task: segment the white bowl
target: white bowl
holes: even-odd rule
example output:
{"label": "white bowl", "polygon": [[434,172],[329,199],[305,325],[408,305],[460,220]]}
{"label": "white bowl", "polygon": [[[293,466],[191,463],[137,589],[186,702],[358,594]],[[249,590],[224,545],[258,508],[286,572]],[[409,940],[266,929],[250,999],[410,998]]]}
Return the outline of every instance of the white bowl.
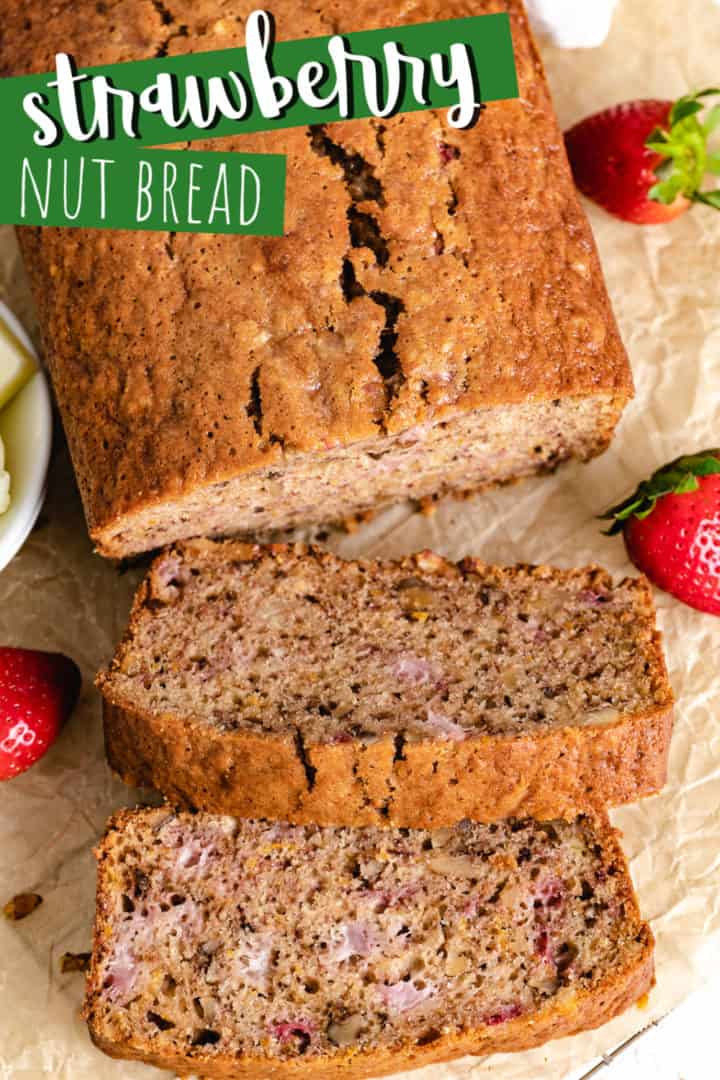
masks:
{"label": "white bowl", "polygon": [[[40,368],[22,389],[0,412],[0,432],[6,451],[5,466],[11,477],[10,508],[0,516],[0,572],[4,568],[22,546],[36,521],[43,502],[52,440],[52,414],[50,394],[47,379]],[[6,305],[0,301],[0,318],[37,359],[37,355],[25,330]]]}
{"label": "white bowl", "polygon": [[573,0],[526,0],[526,6],[531,23],[535,32],[550,39],[553,44],[565,49],[592,48],[602,45],[608,36],[614,11],[618,0],[594,0],[584,3]]}

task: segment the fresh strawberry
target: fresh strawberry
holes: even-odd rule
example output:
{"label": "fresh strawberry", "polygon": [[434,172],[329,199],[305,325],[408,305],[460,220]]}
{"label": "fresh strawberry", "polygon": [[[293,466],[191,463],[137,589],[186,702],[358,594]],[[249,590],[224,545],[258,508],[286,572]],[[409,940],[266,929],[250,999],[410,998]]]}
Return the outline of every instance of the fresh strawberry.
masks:
{"label": "fresh strawberry", "polygon": [[602,516],[614,521],[607,535],[623,531],[628,554],[637,567],[657,586],[698,610],[720,615],[720,450],[712,449],[697,454],[681,457],[654,473],[650,479],[640,484],[635,494]]}
{"label": "fresh strawberry", "polygon": [[22,772],[43,756],[56,739],[59,731],[75,705],[81,685],[81,676],[76,664],[64,655],[0,646],[0,780],[7,780]]}
{"label": "fresh strawberry", "polygon": [[711,152],[707,145],[708,138],[720,122],[720,104],[713,105],[701,123],[699,114],[704,107],[702,99],[720,93],[719,89],[709,88],[673,101],[639,100],[617,105],[584,119],[566,132],[565,142],[576,185],[585,195],[619,218],[639,224],[667,223],[681,214],[695,201],[720,209],[720,190],[700,191],[706,173],[720,174],[720,151]]}

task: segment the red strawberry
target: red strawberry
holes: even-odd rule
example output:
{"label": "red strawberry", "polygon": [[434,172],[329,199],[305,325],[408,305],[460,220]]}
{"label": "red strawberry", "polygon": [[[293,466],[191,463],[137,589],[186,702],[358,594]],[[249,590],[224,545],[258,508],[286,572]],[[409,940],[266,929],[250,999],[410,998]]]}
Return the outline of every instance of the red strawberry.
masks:
{"label": "red strawberry", "polygon": [[7,780],[22,772],[43,756],[55,740],[60,729],[70,714],[76,702],[81,684],[81,677],[77,664],[63,655],[8,647],[0,647],[0,780]]}
{"label": "red strawberry", "polygon": [[681,457],[654,473],[650,479],[640,484],[635,494],[602,516],[614,519],[608,535],[623,531],[627,552],[634,563],[656,585],[691,606],[705,612],[720,614],[720,450],[713,449],[693,455]]}
{"label": "red strawberry", "polygon": [[640,224],[665,223],[682,214],[694,201],[720,208],[720,190],[699,191],[706,172],[720,173],[720,153],[708,152],[707,139],[720,121],[720,104],[710,109],[703,124],[697,116],[704,107],[701,99],[720,92],[713,88],[680,98],[676,102],[661,100],[639,100],[614,106],[584,119],[566,132],[565,143],[576,184],[585,195],[621,219]]}

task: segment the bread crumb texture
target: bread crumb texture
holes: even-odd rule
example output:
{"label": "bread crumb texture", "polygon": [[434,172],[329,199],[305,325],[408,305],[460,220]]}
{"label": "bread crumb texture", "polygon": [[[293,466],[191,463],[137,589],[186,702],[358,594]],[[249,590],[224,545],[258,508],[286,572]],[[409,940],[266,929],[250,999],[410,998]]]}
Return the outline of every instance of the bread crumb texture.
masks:
{"label": "bread crumb texture", "polygon": [[341,1065],[353,1077],[456,1054],[522,1046],[604,1020],[645,992],[652,978],[652,938],[639,916],[623,859],[608,823],[511,821],[489,826],[467,823],[441,831],[334,830],[258,823],[208,815],[176,815],[162,809],[119,814],[99,850],[98,918],[86,1010],[93,1038],[113,1053],[201,1071],[205,1076],[266,1076],[329,1075]]}

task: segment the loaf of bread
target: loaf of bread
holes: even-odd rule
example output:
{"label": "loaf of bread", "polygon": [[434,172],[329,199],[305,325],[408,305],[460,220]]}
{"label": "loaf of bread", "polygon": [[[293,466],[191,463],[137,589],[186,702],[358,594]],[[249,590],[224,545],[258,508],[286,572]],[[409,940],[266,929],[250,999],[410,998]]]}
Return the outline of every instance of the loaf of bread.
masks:
{"label": "loaf of bread", "polygon": [[465,822],[452,829],[437,831],[327,829],[236,820],[224,816],[177,814],[161,808],[117,814],[100,846],[95,936],[85,1009],[93,1041],[107,1053],[209,1078],[358,1080],[471,1054],[518,1050],[601,1024],[643,996],[653,982],[652,935],[640,918],[622,853],[606,820],[545,823],[517,820],[490,826]]}
{"label": "loaf of bread", "polygon": [[393,824],[410,827],[439,827],[467,817],[488,822],[507,816],[570,817],[595,806],[629,801],[658,790],[664,784],[673,706],[649,587],[643,578],[615,584],[601,569],[494,568],[468,558],[457,566],[427,552],[392,563],[350,562],[301,545],[264,548],[235,541],[187,541],[159,555],[137,594],[129,628],[109,669],[98,678],[105,701],[106,746],[110,763],[131,785],[155,785],[175,804],[237,815],[333,825]]}
{"label": "loaf of bread", "polygon": [[[280,39],[509,11],[520,87],[519,99],[488,103],[472,131],[449,129],[444,113],[433,111],[212,140],[194,146],[287,154],[286,232],[282,238],[72,229],[20,229],[20,240],[39,310],[44,344],[93,538],[101,554],[123,558],[185,537],[264,533],[300,524],[339,520],[393,501],[475,490],[546,470],[571,457],[587,459],[604,449],[633,387],[590,230],[574,188],[546,82],[520,0],[452,0],[388,9],[372,0],[333,0],[312,6],[279,0],[272,6]],[[227,6],[213,0],[131,1],[76,5],[19,0],[4,12],[0,76],[49,70],[56,52],[71,48],[79,66],[241,46],[250,0]]]}

